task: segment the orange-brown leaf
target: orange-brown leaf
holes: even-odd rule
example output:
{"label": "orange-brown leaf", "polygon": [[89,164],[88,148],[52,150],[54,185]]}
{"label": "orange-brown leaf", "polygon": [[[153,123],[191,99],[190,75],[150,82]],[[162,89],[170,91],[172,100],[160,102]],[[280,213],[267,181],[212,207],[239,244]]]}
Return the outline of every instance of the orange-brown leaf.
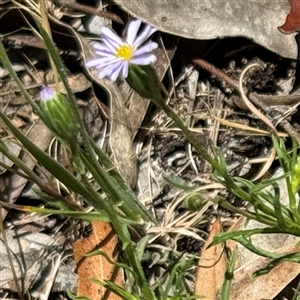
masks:
{"label": "orange-brown leaf", "polygon": [[[110,280],[114,270],[114,266],[112,265],[101,255],[90,257],[84,257],[85,254],[91,251],[101,250],[105,252],[112,260],[116,261],[117,257],[114,257],[114,251],[117,244],[117,237],[112,233],[112,229],[109,223],[97,221],[92,222],[93,233],[89,237],[77,241],[73,244],[75,261],[77,262],[78,284],[77,295],[83,295],[93,299],[101,299],[106,291],[103,287],[89,281],[88,278],[94,278],[101,281],[106,280]],[[114,282],[119,285],[122,285],[122,276],[119,270]],[[118,296],[110,292],[108,300],[121,300]]]}
{"label": "orange-brown leaf", "polygon": [[300,0],[289,0],[291,6],[291,10],[286,19],[286,20],[285,24],[277,28],[283,33],[286,34],[290,34],[296,32],[300,32]]}
{"label": "orange-brown leaf", "polygon": [[221,232],[221,225],[220,220],[217,219],[213,225],[208,239],[205,244],[199,261],[195,286],[195,294],[198,295],[205,296],[205,299],[215,299],[218,291],[224,279],[224,275],[226,270],[226,257],[224,253],[222,243],[208,248],[212,241],[215,235]]}

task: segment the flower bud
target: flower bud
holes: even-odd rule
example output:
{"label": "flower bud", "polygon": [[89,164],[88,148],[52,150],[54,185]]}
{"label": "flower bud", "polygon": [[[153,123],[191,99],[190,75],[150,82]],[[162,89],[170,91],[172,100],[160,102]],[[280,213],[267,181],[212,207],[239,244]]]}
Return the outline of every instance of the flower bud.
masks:
{"label": "flower bud", "polygon": [[126,79],[127,82],[133,90],[137,92],[140,96],[146,99],[157,99],[161,97],[161,90],[157,76],[155,71],[150,65],[142,66],[131,64],[130,63],[128,76]]}
{"label": "flower bud", "polygon": [[184,198],[184,205],[187,210],[194,211],[198,211],[202,207],[205,202],[205,200],[202,194],[198,192],[193,191]]}
{"label": "flower bud", "polygon": [[47,86],[43,88],[40,94],[40,98],[41,100],[40,104],[41,110],[43,114],[43,120],[46,125],[60,138],[70,144],[76,141],[78,132],[76,124],[73,113],[69,104],[64,95],[60,93],[54,91],[49,87]]}

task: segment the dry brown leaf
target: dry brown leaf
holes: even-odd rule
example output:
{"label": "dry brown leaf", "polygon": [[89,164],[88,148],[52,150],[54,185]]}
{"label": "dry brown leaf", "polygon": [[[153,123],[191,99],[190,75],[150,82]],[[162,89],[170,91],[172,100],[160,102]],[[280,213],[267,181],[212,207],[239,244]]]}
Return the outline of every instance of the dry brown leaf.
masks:
{"label": "dry brown leaf", "polygon": [[[270,262],[269,258],[260,257],[239,268],[235,272],[230,295],[230,300],[241,300],[239,299],[247,300],[268,299],[272,299],[278,295],[300,272],[300,264],[291,262],[284,262],[265,275],[257,277],[254,281],[251,278],[252,274],[259,269],[265,267]],[[279,254],[286,254],[300,251],[300,247],[288,246],[275,251]]]}
{"label": "dry brown leaf", "polygon": [[198,263],[198,267],[196,280],[195,285],[195,294],[198,295],[205,296],[204,299],[215,299],[218,291],[224,279],[224,275],[226,271],[226,258],[223,245],[221,244],[216,245],[209,248],[208,247],[212,242],[215,235],[221,232],[222,228],[221,224],[218,218],[213,225],[209,237],[204,246],[202,252],[201,257]]}
{"label": "dry brown leaf", "polygon": [[291,10],[286,19],[286,20],[285,24],[277,28],[283,33],[288,34],[289,34],[300,31],[300,0],[289,0],[291,6]]}
{"label": "dry brown leaf", "polygon": [[12,119],[11,118],[11,122],[16,128],[20,128],[25,125],[26,125],[26,124],[23,119],[20,118],[16,116]]}
{"label": "dry brown leaf", "polygon": [[[298,48],[294,35],[283,35],[277,30],[278,25],[282,24],[290,10],[290,5],[288,0],[274,1],[256,0],[240,1],[233,0],[221,1],[203,0],[193,1],[171,0],[150,1],[130,0],[115,0],[113,1],[128,13],[142,20],[155,26],[160,31],[191,39],[205,40],[218,38],[242,36],[254,41],[256,43],[284,57],[295,59],[297,58]],[[289,17],[295,22],[294,18],[298,16],[295,14]],[[290,0],[290,2],[296,2],[299,0]]]}
{"label": "dry brown leaf", "polygon": [[[73,92],[73,93],[77,93],[85,91],[92,86],[92,84],[83,73],[76,73],[78,74],[74,74],[68,75],[68,82]],[[58,84],[58,91],[62,93],[67,94],[64,84],[60,81]],[[53,83],[54,84],[49,84],[49,87],[56,89],[56,85]]]}
{"label": "dry brown leaf", "polygon": [[[112,260],[116,261],[117,257],[114,257],[114,251],[118,242],[117,237],[113,234],[111,226],[105,222],[96,221],[92,222],[93,232],[89,237],[77,241],[73,244],[75,260],[77,264],[78,282],[78,286],[77,295],[83,295],[93,299],[102,299],[106,291],[104,287],[89,281],[88,278],[94,278],[101,281],[111,279],[114,272],[114,266],[112,265],[101,255],[90,257],[84,257],[85,254],[91,251],[101,250],[105,252]],[[114,280],[115,284],[122,286],[123,281],[122,274],[120,270],[119,270]],[[120,300],[120,297],[112,293],[105,299],[110,300]]]}

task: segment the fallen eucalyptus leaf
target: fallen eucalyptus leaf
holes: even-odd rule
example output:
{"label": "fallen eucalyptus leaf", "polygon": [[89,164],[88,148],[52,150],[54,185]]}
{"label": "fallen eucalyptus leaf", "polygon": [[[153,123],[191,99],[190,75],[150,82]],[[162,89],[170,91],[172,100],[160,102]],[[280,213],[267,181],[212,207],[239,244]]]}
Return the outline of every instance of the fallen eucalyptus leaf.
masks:
{"label": "fallen eucalyptus leaf", "polygon": [[116,3],[129,13],[155,26],[161,31],[187,38],[194,39],[211,39],[240,36],[245,37],[270,50],[284,57],[297,59],[298,49],[294,35],[284,35],[278,30],[278,26],[284,23],[286,18],[289,13],[291,8],[288,0],[276,1],[255,0],[245,1],[237,1],[233,0],[223,1],[202,0],[194,1],[170,0],[150,1],[128,0],[115,0]]}

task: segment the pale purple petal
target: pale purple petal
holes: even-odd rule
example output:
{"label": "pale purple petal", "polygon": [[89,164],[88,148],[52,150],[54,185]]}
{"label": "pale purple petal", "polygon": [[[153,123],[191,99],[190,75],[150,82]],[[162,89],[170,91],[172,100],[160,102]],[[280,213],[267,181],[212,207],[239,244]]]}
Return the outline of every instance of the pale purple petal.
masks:
{"label": "pale purple petal", "polygon": [[102,57],[116,57],[116,56],[115,54],[110,52],[111,51],[106,51],[100,50],[102,51],[95,51],[95,55],[96,54]]}
{"label": "pale purple petal", "polygon": [[102,41],[105,42],[109,43],[111,45],[115,48],[117,49],[126,42],[118,43],[108,37],[103,37]]}
{"label": "pale purple petal", "polygon": [[102,57],[98,59],[99,65],[103,65],[105,63],[109,62],[113,62],[120,59],[116,58],[116,56],[112,56],[112,55],[110,56],[102,56]]}
{"label": "pale purple petal", "polygon": [[98,69],[104,68],[112,64],[114,64],[120,62],[121,62],[122,64],[123,60],[119,58],[114,58],[116,59],[112,59],[106,62],[104,62],[100,64],[97,66],[95,67]]}
{"label": "pale purple petal", "polygon": [[106,51],[107,51],[107,47],[104,45],[102,44],[104,43],[95,43],[91,46],[96,50],[98,50],[103,51],[101,50]]}
{"label": "pale purple petal", "polygon": [[154,42],[150,42],[150,43],[144,45],[134,52],[134,56],[136,56],[146,53],[150,52],[158,47],[158,44]]}
{"label": "pale purple petal", "polygon": [[155,62],[157,60],[156,56],[150,53],[148,54],[146,54],[135,57],[132,58],[130,62],[134,64],[141,65],[148,65]]}
{"label": "pale purple petal", "polygon": [[101,49],[97,49],[95,50],[95,54],[96,54],[100,56],[104,56],[115,55],[115,52],[113,52],[105,45],[103,45],[103,49],[99,50]]}
{"label": "pale purple petal", "polygon": [[103,38],[103,43],[104,41],[105,46],[107,46],[107,50],[111,51],[112,53],[116,53],[118,47],[115,47],[115,46],[111,44],[110,40],[108,39]]}
{"label": "pale purple petal", "polygon": [[87,68],[92,67],[94,67],[101,68],[113,63],[123,60],[114,56],[109,56],[111,57],[105,56],[107,57],[96,58],[88,61],[85,65]]}
{"label": "pale purple petal", "polygon": [[47,101],[51,100],[56,97],[56,92],[51,88],[49,86],[45,86],[45,88],[44,86],[40,93],[40,98],[41,100],[46,102]]}
{"label": "pale purple petal", "polygon": [[108,72],[110,75],[111,71],[111,66],[110,66],[106,68],[101,70],[101,72],[99,72],[98,77],[100,79],[107,77]]}
{"label": "pale purple petal", "polygon": [[103,35],[108,37],[112,40],[116,42],[117,44],[121,44],[124,43],[120,37],[113,31],[109,28],[107,27],[103,27],[102,26],[101,31],[103,34]]}
{"label": "pale purple petal", "polygon": [[157,31],[157,28],[156,28],[151,25],[147,25],[141,33],[136,39],[133,44],[134,47],[137,48],[145,41],[156,31]]}
{"label": "pale purple petal", "polygon": [[112,53],[107,47],[107,49],[105,52],[104,50],[98,51],[100,50],[95,51],[95,55],[96,53],[97,55],[102,57],[103,56],[115,56],[115,53]]}
{"label": "pale purple petal", "polygon": [[95,58],[97,59],[93,59],[88,61],[87,62],[85,65],[87,68],[92,67],[99,65],[100,58],[99,60],[99,58]]}
{"label": "pale purple petal", "polygon": [[[93,43],[93,48],[97,57],[88,61],[85,67],[95,67],[99,71],[98,76],[100,79],[106,77],[112,81],[116,81],[120,74],[125,79],[128,75],[129,63],[140,65],[148,65],[156,61],[156,56],[151,51],[158,47],[157,43],[150,41],[144,45],[144,43],[157,29],[150,25],[145,26],[140,35],[138,34],[142,21],[140,20],[135,20],[130,22],[126,31],[126,40],[122,40],[114,31],[107,27],[103,27],[101,30],[103,34],[101,43]],[[132,58],[128,61],[126,57],[117,57],[117,53],[120,47],[126,45],[134,46],[134,50],[132,54]]]}
{"label": "pale purple petal", "polygon": [[129,23],[126,33],[126,42],[131,45],[133,45],[133,43],[136,37],[142,21],[140,20],[134,20]]}
{"label": "pale purple petal", "polygon": [[124,65],[125,64],[121,64],[116,68],[115,68],[111,74],[110,79],[111,81],[115,82],[117,79]]}
{"label": "pale purple petal", "polygon": [[98,76],[100,79],[106,77],[110,77],[114,71],[122,66],[122,62],[116,62],[118,63],[111,64],[106,67],[100,71],[99,76]]}
{"label": "pale purple petal", "polygon": [[127,78],[128,74],[128,65],[129,65],[128,61],[124,61],[122,72],[122,74],[123,78]]}

